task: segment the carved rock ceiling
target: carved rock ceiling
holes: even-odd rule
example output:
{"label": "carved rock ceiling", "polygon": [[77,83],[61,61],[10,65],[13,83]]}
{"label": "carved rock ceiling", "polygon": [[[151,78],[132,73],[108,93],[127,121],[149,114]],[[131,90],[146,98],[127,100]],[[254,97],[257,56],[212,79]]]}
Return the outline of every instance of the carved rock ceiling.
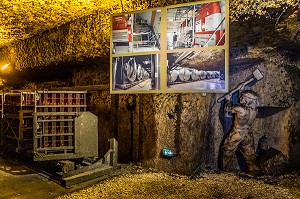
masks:
{"label": "carved rock ceiling", "polygon": [[[128,3],[136,3],[136,0],[0,0],[0,48],[16,40],[22,40],[49,29],[59,26],[68,22],[102,9],[107,8],[113,5],[120,5],[122,1],[124,5]],[[298,0],[232,0],[230,3],[231,12],[230,17],[231,20],[236,20],[239,16],[244,14],[249,15],[266,15],[267,9],[272,7],[279,8],[282,4],[296,8],[300,1]],[[170,4],[169,0],[151,0],[158,5]],[[174,0],[175,4],[184,1],[178,1]]]}
{"label": "carved rock ceiling", "polygon": [[96,10],[106,7],[110,4],[111,5],[113,1],[105,0],[1,0],[0,3],[0,48],[16,40],[22,40],[32,36],[46,30],[56,27],[80,17],[90,14]]}

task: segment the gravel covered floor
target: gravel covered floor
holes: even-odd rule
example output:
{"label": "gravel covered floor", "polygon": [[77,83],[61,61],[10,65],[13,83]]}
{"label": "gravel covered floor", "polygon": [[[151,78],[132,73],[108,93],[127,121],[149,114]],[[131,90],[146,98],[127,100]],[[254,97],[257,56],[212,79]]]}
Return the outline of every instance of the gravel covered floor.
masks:
{"label": "gravel covered floor", "polygon": [[130,168],[122,168],[123,174],[98,183],[90,187],[56,198],[59,199],[92,198],[134,198],[147,199],[183,198],[187,199],[192,198],[236,198],[251,199],[258,198],[273,199],[300,198],[300,177],[296,174],[270,178],[266,176],[255,179],[245,177],[231,173],[213,173],[215,172],[204,173],[192,179],[186,176],[170,174],[151,170],[147,170],[130,166]]}

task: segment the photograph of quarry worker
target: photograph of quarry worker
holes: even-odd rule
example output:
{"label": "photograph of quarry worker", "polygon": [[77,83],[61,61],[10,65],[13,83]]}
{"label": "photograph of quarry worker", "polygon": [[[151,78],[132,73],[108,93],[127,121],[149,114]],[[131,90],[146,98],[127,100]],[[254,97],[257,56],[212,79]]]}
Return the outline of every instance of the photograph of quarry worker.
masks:
{"label": "photograph of quarry worker", "polygon": [[221,170],[229,171],[229,165],[232,161],[234,155],[237,150],[240,150],[241,153],[246,162],[247,168],[250,174],[254,176],[258,176],[262,174],[261,170],[257,162],[255,152],[254,138],[251,129],[252,124],[256,118],[257,112],[257,108],[259,105],[259,99],[258,94],[251,90],[245,90],[240,93],[239,100],[239,104],[232,106],[231,103],[231,96],[229,95],[225,98],[226,102],[225,107],[225,112],[233,113],[234,118],[234,122],[232,130],[228,134],[224,141],[223,145],[221,147]]}
{"label": "photograph of quarry worker", "polygon": [[177,38],[178,40],[176,32],[174,32],[173,37],[173,48],[174,50],[177,46]]}

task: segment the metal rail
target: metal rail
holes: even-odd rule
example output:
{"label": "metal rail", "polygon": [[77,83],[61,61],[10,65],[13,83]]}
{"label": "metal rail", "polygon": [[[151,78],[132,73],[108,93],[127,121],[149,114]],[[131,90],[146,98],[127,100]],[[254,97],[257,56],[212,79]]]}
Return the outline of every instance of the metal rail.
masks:
{"label": "metal rail", "polygon": [[[174,69],[181,66],[182,64],[177,65],[177,63],[178,63],[184,60],[185,59],[192,59],[200,53],[201,53],[201,51],[195,52],[197,51],[188,51],[190,52],[185,52],[181,53],[181,54],[174,62],[170,68],[171,69],[169,70]],[[214,35],[215,35],[218,29],[224,21],[225,19],[225,17],[224,17],[217,27],[215,31],[213,33],[209,38],[203,47],[207,47],[209,42],[210,42],[213,36]],[[225,35],[224,33],[216,45],[218,46],[219,43],[224,36]]]}

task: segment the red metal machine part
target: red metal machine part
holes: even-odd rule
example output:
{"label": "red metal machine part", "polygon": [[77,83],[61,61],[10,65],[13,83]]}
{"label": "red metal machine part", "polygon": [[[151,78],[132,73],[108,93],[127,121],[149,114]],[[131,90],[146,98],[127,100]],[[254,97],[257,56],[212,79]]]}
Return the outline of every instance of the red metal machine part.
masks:
{"label": "red metal machine part", "polygon": [[[198,10],[196,14],[195,31],[195,37],[194,44],[196,45],[205,46],[219,46],[224,45],[225,41],[224,35],[225,31],[220,25],[223,21],[222,17],[220,4],[217,2],[213,2],[211,3],[207,3],[202,5]],[[211,39],[212,40],[208,41],[210,37]]]}

